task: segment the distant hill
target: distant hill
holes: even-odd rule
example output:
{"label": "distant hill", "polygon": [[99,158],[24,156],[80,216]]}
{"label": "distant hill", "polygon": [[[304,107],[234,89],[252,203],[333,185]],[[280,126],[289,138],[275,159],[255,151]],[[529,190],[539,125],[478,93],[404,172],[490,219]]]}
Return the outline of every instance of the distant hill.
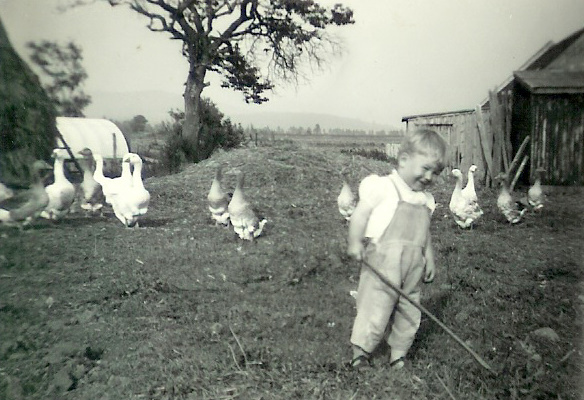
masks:
{"label": "distant hill", "polygon": [[[106,118],[121,121],[129,120],[138,115],[143,115],[151,125],[170,120],[168,111],[172,109],[183,109],[184,105],[182,96],[160,91],[141,91],[137,92],[114,93],[110,92],[97,92],[89,93],[92,98],[92,102],[86,109],[85,115],[90,118]],[[223,113],[235,123],[239,123],[245,128],[251,125],[259,129],[267,127],[275,130],[281,128],[285,130],[292,127],[314,128],[318,123],[321,129],[329,130],[333,128],[372,131],[394,131],[402,128],[368,122],[358,119],[318,113],[278,112],[229,113],[220,108]]]}
{"label": "distant hill", "polygon": [[278,112],[266,112],[261,113],[235,114],[231,116],[231,120],[237,123],[241,123],[243,127],[247,127],[251,125],[258,129],[266,127],[273,129],[281,128],[285,130],[291,127],[297,127],[314,128],[317,123],[321,129],[329,130],[335,128],[344,129],[374,131],[378,131],[383,130],[387,131],[400,130],[392,126],[367,122],[359,119],[354,118],[342,117],[328,114],[314,113]]}

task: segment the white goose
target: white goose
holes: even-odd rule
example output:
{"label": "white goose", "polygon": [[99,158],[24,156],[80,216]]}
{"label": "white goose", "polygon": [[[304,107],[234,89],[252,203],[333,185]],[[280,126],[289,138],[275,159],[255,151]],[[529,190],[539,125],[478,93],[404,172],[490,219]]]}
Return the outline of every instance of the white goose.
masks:
{"label": "white goose", "polygon": [[223,189],[221,181],[222,181],[222,166],[220,163],[216,169],[215,177],[212,182],[210,190],[207,197],[209,210],[211,214],[212,219],[215,220],[215,225],[220,224],[224,226],[229,226],[229,214],[227,209],[230,201],[230,197]]}
{"label": "white goose", "polygon": [[540,168],[536,168],[536,179],[533,185],[528,189],[527,198],[529,205],[532,207],[533,211],[540,211],[544,207],[545,199],[545,192],[544,194],[541,184],[543,171],[544,173],[546,169]]}
{"label": "white goose", "polygon": [[267,223],[267,220],[258,218],[255,211],[245,197],[243,186],[244,186],[244,173],[238,170],[236,187],[228,207],[228,211],[231,223],[235,231],[242,240],[253,240],[261,234],[265,224]]}
{"label": "white goose", "polygon": [[449,208],[453,216],[456,223],[462,228],[472,228],[476,220],[482,216],[483,212],[476,200],[476,193],[474,194],[470,191],[465,192],[462,188],[463,178],[462,172],[458,169],[454,169],[450,172],[456,179],[456,184],[450,199]]}
{"label": "white goose", "polygon": [[463,196],[469,201],[478,202],[478,198],[475,190],[474,175],[477,169],[477,165],[471,165],[468,170],[467,177],[467,183],[465,187],[461,190]]}
{"label": "white goose", "polygon": [[28,190],[15,194],[10,198],[0,202],[0,222],[10,226],[17,226],[21,228],[29,224],[36,218],[37,218],[49,203],[49,198],[45,190],[43,182],[43,171],[53,168],[43,160],[36,160],[30,167],[33,179],[33,183]]}
{"label": "white goose", "polygon": [[340,193],[337,198],[337,203],[339,212],[344,218],[348,223],[350,220],[353,212],[356,206],[357,202],[357,197],[353,192],[349,184],[348,174],[344,169],[341,173],[343,180],[343,184]]}
{"label": "white goose", "polygon": [[508,177],[506,173],[501,173],[493,179],[500,181],[501,189],[497,201],[498,208],[502,213],[510,224],[515,224],[521,221],[527,209],[520,203],[514,200],[510,193],[508,183],[507,184]]}
{"label": "white goose", "polygon": [[64,148],[55,148],[52,154],[55,159],[53,168],[54,178],[54,183],[44,188],[49,198],[49,202],[45,209],[40,215],[41,217],[52,220],[58,220],[62,218],[69,212],[75,198],[76,188],[65,176],[64,163],[69,153]]}
{"label": "white goose", "polygon": [[78,153],[84,157],[78,161],[83,171],[83,180],[80,185],[82,196],[81,204],[80,207],[91,214],[101,213],[105,200],[101,185],[94,179],[95,165],[95,161],[92,152],[89,148],[85,148]]}
{"label": "white goose", "polygon": [[114,178],[105,177],[103,173],[103,163],[104,165],[103,157],[99,154],[94,154],[94,158],[96,163],[96,167],[93,175],[95,180],[101,185],[103,193],[104,194],[106,203],[111,204],[111,197],[120,191],[126,189],[132,185],[132,176],[129,157],[129,152],[122,158],[122,172],[120,177]]}
{"label": "white goose", "polygon": [[116,217],[127,227],[139,227],[139,219],[147,213],[150,200],[150,193],[144,187],[141,174],[142,174],[143,162],[139,155],[132,153],[128,153],[123,162],[129,162],[133,168],[133,172],[131,176],[132,181],[131,185],[119,190],[111,195],[112,205]]}

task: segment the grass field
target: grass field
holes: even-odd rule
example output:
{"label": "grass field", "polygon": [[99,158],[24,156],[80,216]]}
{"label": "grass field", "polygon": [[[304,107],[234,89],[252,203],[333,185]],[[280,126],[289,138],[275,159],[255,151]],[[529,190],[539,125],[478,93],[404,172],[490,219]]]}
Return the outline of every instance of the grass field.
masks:
{"label": "grass field", "polygon": [[[39,221],[24,231],[0,227],[0,399],[112,399],[549,399],[578,400],[582,391],[582,318],[584,310],[582,255],[584,206],[578,193],[551,192],[541,215],[529,214],[521,224],[510,227],[496,211],[494,190],[477,188],[485,214],[474,231],[461,231],[449,216],[447,205],[454,182],[439,181],[433,189],[438,205],[431,224],[439,268],[435,282],[423,287],[422,303],[489,363],[497,374],[489,373],[432,321],[425,317],[404,370],[390,370],[386,350],[380,347],[372,369],[355,371],[345,367],[350,355],[349,339],[355,309],[349,290],[356,289],[359,265],[345,257],[347,227],[337,210],[336,199],[341,187],[340,169],[349,166],[354,187],[369,173],[387,173],[390,165],[381,161],[346,155],[334,149],[277,142],[219,153],[174,175],[149,178],[144,182],[152,197],[149,210],[139,229],[126,229],[110,214],[100,218],[87,218],[76,212],[57,223]],[[232,231],[212,225],[205,200],[217,163],[224,163],[225,185],[233,189],[237,168],[246,172],[246,195],[269,221],[257,242],[241,242]]]}
{"label": "grass field", "polygon": [[[387,143],[399,143],[403,137],[398,135],[370,135],[338,134],[321,134],[305,135],[285,133],[278,133],[272,132],[268,134],[260,132],[257,136],[257,140],[261,143],[267,143],[279,141],[289,141],[312,147],[329,148],[364,148],[368,149],[372,148],[383,149]],[[251,135],[249,140],[255,142],[255,136]]]}

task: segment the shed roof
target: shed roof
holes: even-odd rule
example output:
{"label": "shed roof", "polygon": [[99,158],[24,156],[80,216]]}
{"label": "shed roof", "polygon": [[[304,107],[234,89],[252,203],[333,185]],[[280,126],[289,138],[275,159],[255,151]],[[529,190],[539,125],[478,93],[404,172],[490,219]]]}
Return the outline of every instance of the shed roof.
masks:
{"label": "shed roof", "polygon": [[[125,153],[129,152],[129,148],[124,136],[118,127],[112,122],[106,119],[81,118],[73,117],[57,117],[56,120],[58,130],[74,154],[87,147],[92,150],[93,153],[100,154],[105,158],[121,158]],[[56,145],[61,147],[64,145],[60,137]]]}
{"label": "shed roof", "polygon": [[443,112],[439,112],[423,114],[411,115],[402,117],[402,122],[406,122],[413,119],[421,118],[442,117],[461,114],[465,114],[474,112],[474,109],[465,109],[463,110]]}
{"label": "shed roof", "polygon": [[580,72],[549,70],[539,70],[535,71],[516,71],[514,75],[518,83],[525,87],[531,92],[535,94],[561,94],[584,93],[584,71]]}

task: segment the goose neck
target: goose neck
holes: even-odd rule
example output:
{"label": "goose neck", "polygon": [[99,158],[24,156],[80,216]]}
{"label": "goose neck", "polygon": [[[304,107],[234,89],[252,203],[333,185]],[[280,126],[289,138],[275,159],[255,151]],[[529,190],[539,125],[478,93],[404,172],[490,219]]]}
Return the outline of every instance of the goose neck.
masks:
{"label": "goose neck", "polygon": [[65,179],[64,168],[64,162],[62,158],[58,157],[55,159],[54,166],[54,172],[55,180],[58,181],[62,181]]}
{"label": "goose neck", "polygon": [[239,174],[237,178],[236,188],[243,189],[245,177],[243,174]]}
{"label": "goose neck", "polygon": [[474,174],[470,169],[468,172],[467,181],[467,185],[473,185],[474,183]]}
{"label": "goose neck", "polygon": [[96,164],[94,174],[100,177],[103,176],[103,159],[101,158],[96,158],[95,160]]}
{"label": "goose neck", "polygon": [[[136,186],[143,186],[142,176],[142,164],[140,163],[136,163],[138,164],[133,164],[133,172],[131,176],[132,176],[133,185]],[[129,170],[129,164],[128,166],[128,172]]]}
{"label": "goose neck", "polygon": [[456,176],[455,190],[459,190],[458,191],[462,190],[462,176],[458,176],[457,178]]}
{"label": "goose neck", "polygon": [[[129,179],[132,174],[129,162],[123,162],[122,165],[122,170],[121,177],[125,179]],[[136,166],[134,166],[134,170],[136,170]]]}

